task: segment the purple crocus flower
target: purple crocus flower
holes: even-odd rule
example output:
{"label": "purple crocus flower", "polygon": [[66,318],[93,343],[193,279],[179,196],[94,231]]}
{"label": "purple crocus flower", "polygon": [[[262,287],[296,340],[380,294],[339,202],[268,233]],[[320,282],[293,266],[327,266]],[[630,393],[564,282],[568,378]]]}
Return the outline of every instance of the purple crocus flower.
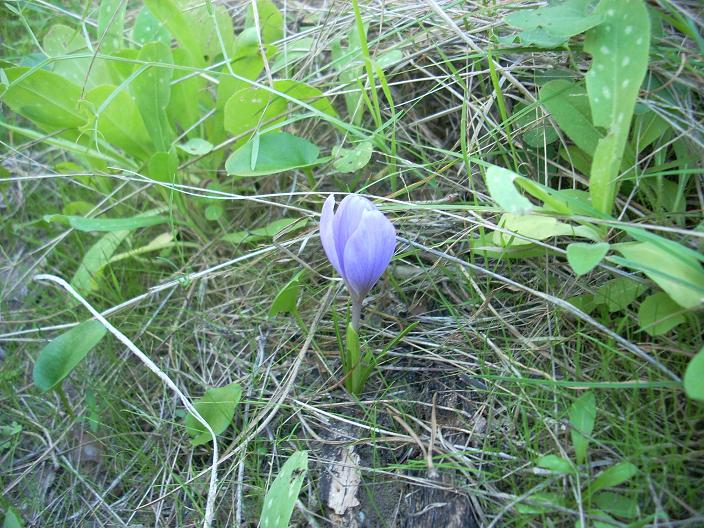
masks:
{"label": "purple crocus flower", "polygon": [[357,329],[362,301],[387,268],[393,255],[396,243],[396,233],[393,225],[367,198],[351,193],[343,199],[336,212],[334,212],[335,202],[334,196],[330,195],[323,206],[320,227],[320,235],[323,247],[330,262],[344,280],[352,298],[352,312],[353,326]]}

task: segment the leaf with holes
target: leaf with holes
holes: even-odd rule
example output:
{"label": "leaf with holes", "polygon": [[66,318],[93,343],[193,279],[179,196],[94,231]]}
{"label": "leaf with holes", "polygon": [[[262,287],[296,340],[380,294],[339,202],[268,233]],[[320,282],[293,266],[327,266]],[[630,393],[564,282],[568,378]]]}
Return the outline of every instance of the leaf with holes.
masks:
{"label": "leaf with holes", "polygon": [[574,401],[569,410],[570,433],[571,439],[575,452],[575,459],[577,464],[581,464],[585,461],[591,434],[594,428],[596,416],[596,401],[593,392],[587,392]]}
{"label": "leaf with holes", "polygon": [[89,320],[78,325],[52,340],[40,352],[33,370],[33,382],[43,392],[53,389],[63,381],[83,358],[95,347],[106,334],[106,328],[99,322],[95,320]]}
{"label": "leaf with holes", "polygon": [[[232,383],[222,387],[208,389],[202,397],[192,404],[201,416],[210,426],[214,433],[218,435],[225,431],[233,420],[235,409],[241,398],[242,389],[239,383]],[[205,444],[212,440],[211,434],[191,413],[185,417],[184,424],[188,433],[192,436],[191,443],[195,446]]]}
{"label": "leaf with holes", "polygon": [[641,304],[638,315],[639,319],[639,327],[651,336],[664,335],[673,328],[685,322],[684,310],[676,303],[665,292],[660,292],[646,298]]}
{"label": "leaf with holes", "polygon": [[281,469],[266,493],[260,518],[260,528],[287,528],[297,499],[308,470],[308,460],[307,451],[296,451],[289,458]]}
{"label": "leaf with holes", "polygon": [[594,244],[578,243],[572,243],[567,246],[567,259],[574,272],[578,275],[586,274],[597,266],[607,254],[610,247],[608,243],[598,243]]}
{"label": "leaf with holes", "polygon": [[594,125],[607,129],[607,135],[600,140],[594,153],[589,182],[593,205],[603,213],[610,214],[618,188],[619,171],[639,90],[647,71],[650,39],[650,20],[645,3],[641,0],[602,0],[595,11],[604,17],[604,22],[587,32],[584,50],[592,56],[592,64],[586,76],[586,83]]}

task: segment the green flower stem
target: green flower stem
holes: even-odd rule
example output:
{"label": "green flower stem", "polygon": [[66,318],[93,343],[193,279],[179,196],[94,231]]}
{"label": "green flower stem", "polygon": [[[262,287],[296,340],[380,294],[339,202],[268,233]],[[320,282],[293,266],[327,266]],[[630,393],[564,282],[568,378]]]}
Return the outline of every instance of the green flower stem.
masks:
{"label": "green flower stem", "polygon": [[358,335],[352,323],[350,323],[347,328],[346,341],[346,360],[344,363],[348,366],[345,373],[345,384],[347,388],[352,394],[357,395],[362,391],[364,382],[359,339]]}
{"label": "green flower stem", "polygon": [[55,390],[59,397],[62,405],[65,411],[71,418],[76,418],[72,408],[70,404],[67,395],[60,384],[55,387]]}

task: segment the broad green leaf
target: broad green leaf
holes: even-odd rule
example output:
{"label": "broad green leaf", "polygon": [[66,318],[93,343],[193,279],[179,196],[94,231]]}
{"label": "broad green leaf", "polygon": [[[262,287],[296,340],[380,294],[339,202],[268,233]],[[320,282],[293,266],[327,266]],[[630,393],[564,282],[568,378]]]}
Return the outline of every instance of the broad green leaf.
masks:
{"label": "broad green leaf", "polygon": [[555,506],[559,507],[563,507],[564,503],[564,497],[556,493],[546,492],[536,492],[527,497],[524,502],[519,503],[515,505],[515,508],[518,513],[525,515],[536,515],[548,513],[554,510]]}
{"label": "broad green leaf", "polygon": [[336,159],[333,163],[334,168],[340,172],[345,173],[349,173],[354,172],[366,166],[370,161],[373,151],[372,142],[365,141],[360,143],[353,148],[349,149],[343,148],[337,148],[333,150],[333,155]]}
{"label": "broad green leaf", "polygon": [[604,491],[595,495],[592,499],[599,508],[615,516],[630,519],[635,519],[638,515],[638,507],[637,502],[633,499],[617,493]]}
{"label": "broad green leaf", "polygon": [[3,523],[3,528],[23,528],[24,526],[20,515],[12,507],[8,507],[5,513],[5,517]]}
{"label": "broad green leaf", "polygon": [[302,37],[304,38],[299,38],[292,42],[283,43],[283,49],[277,54],[274,62],[271,67],[273,71],[283,70],[287,66],[301,58],[309,55],[311,49],[315,43],[315,39],[311,37]]}
{"label": "broad green leaf", "polygon": [[95,320],[89,320],[77,325],[61,335],[55,338],[40,351],[33,370],[33,382],[41,391],[45,392],[54,388],[62,382],[76,366],[98,343],[106,335],[106,328],[99,322]]}
{"label": "broad green leaf", "polygon": [[590,438],[593,431],[596,417],[596,401],[593,392],[587,392],[574,401],[570,408],[569,413],[570,431],[571,439],[575,452],[575,459],[578,465],[585,462]]}
{"label": "broad green leaf", "polygon": [[[340,40],[333,41],[331,45],[331,53],[334,67],[339,73],[340,82],[345,89],[344,98],[347,111],[354,125],[358,126],[363,119],[365,107],[361,102],[363,90],[359,84],[363,70],[362,61],[361,36],[357,28],[351,27],[348,34],[348,46],[344,49]],[[368,23],[363,27],[365,36],[368,30]]]}
{"label": "broad green leaf", "polygon": [[68,216],[87,216],[95,207],[95,205],[84,201],[73,201],[66,204],[62,209],[63,215]]}
{"label": "broad green leaf", "polygon": [[587,33],[584,50],[592,56],[592,64],[586,76],[586,83],[594,125],[607,129],[607,135],[600,140],[595,151],[590,176],[590,191],[594,207],[608,215],[611,211],[618,188],[618,176],[638,93],[647,70],[650,38],[650,20],[645,4],[642,0],[601,0],[595,13],[603,15],[604,22]]}
{"label": "broad green leaf", "polygon": [[596,477],[589,485],[586,492],[588,496],[593,494],[603,489],[617,486],[631,479],[636,474],[638,470],[636,466],[629,462],[621,462],[605,470],[596,476]]}
{"label": "broad green leaf", "polygon": [[121,231],[109,232],[98,240],[85,254],[80,264],[71,281],[71,284],[80,294],[85,295],[99,288],[98,280],[101,274],[102,270],[107,264],[117,248],[129,234],[128,230]]}
{"label": "broad green leaf", "polygon": [[171,34],[179,43],[184,48],[188,51],[194,61],[194,66],[199,66],[204,64],[204,54],[197,35],[192,24],[190,22],[187,14],[185,14],[175,0],[145,0],[145,4],[154,17],[164,24]]}
{"label": "broad green leaf", "polygon": [[93,122],[85,127],[86,132],[91,133],[93,128],[97,128],[97,138],[106,141],[110,144],[141,160],[148,159],[154,147],[137,105],[128,92],[111,85],[101,85],[88,92],[85,97],[91,105],[83,105],[93,118]]}
{"label": "broad green leaf", "polygon": [[573,296],[567,299],[568,302],[583,312],[588,314],[592,312],[600,303],[595,302],[594,295],[590,294],[581,294],[579,295]]}
{"label": "broad green leaf", "polygon": [[[256,0],[256,4],[261,34],[261,39],[263,43],[273,43],[283,38],[284,32],[284,18],[272,0]],[[245,24],[247,28],[255,28],[254,13],[251,4],[248,9]]]}
{"label": "broad green leaf", "polygon": [[560,473],[569,474],[574,472],[574,468],[571,461],[553,454],[542,456],[536,463],[536,465],[541,468]]}
{"label": "broad green leaf", "polygon": [[10,85],[1,96],[2,101],[13,111],[38,124],[54,130],[65,128],[78,128],[85,122],[85,118],[79,113],[78,106],[81,90],[79,86],[54,73],[39,69],[29,73],[31,69],[23,67],[15,67],[4,70]]}
{"label": "broad green leaf", "polygon": [[572,36],[580,34],[601,23],[603,17],[601,13],[591,13],[590,7],[594,4],[591,0],[566,0],[559,3],[551,3],[549,6],[530,10],[517,10],[509,14],[505,19],[508,24],[523,30],[518,36],[524,44],[534,44],[540,47],[554,47],[564,43]]}
{"label": "broad green leaf", "polygon": [[201,138],[192,138],[185,143],[177,145],[179,149],[191,155],[196,156],[202,156],[208,153],[213,150],[214,146],[209,142]]}
{"label": "broad green leaf", "polygon": [[[226,162],[226,169],[228,174],[243,177],[253,177],[274,174],[298,168],[307,167],[317,163],[319,150],[316,145],[302,138],[283,132],[273,132],[260,136],[256,136],[257,140],[249,141],[229,156]],[[258,150],[254,150],[258,145]]]}
{"label": "broad green leaf", "polygon": [[106,61],[106,67],[108,71],[108,75],[110,80],[109,84],[121,85],[133,74],[136,69],[139,54],[139,50],[135,49],[122,49],[113,52],[112,56],[114,59]]}
{"label": "broad green leaf", "polygon": [[[226,130],[235,136],[239,136],[249,131],[253,131],[261,126],[268,127],[283,119],[287,111],[290,101],[286,98],[262,88],[247,87],[237,91],[228,99],[224,107],[224,125]],[[274,81],[273,89],[294,99],[304,102],[323,113],[333,116],[337,115],[330,102],[318,89],[299,81],[287,80]]]}
{"label": "broad green leaf", "polygon": [[84,35],[79,28],[74,28],[61,24],[55,24],[50,27],[43,39],[42,46],[47,57],[61,58],[53,63],[53,72],[81,87],[86,80],[86,75],[92,59],[88,56],[81,58],[69,56],[81,52],[85,55],[89,52]]}
{"label": "broad green leaf", "polygon": [[692,399],[704,401],[704,346],[694,357],[687,366],[683,380],[684,389],[687,396]]}
{"label": "broad green leaf", "polygon": [[613,258],[616,262],[630,268],[644,273],[659,286],[680,306],[690,309],[700,307],[704,302],[704,270],[696,259],[680,254],[676,254],[650,242],[634,242],[615,245],[614,247],[625,259]]}
{"label": "broad green leaf", "polygon": [[559,136],[554,127],[550,124],[548,120],[543,118],[543,112],[536,107],[529,107],[523,104],[517,104],[514,108],[514,113],[521,113],[515,120],[515,127],[520,130],[522,139],[528,146],[536,148],[542,148],[546,145],[551,144],[558,140]]}
{"label": "broad green leaf", "polygon": [[217,203],[215,204],[211,204],[207,206],[204,212],[204,215],[207,221],[216,221],[220,219],[224,215],[225,211],[222,205]]}
{"label": "broad green leaf", "polygon": [[301,270],[279,291],[271,305],[269,312],[269,316],[275,316],[281,313],[286,313],[297,314],[297,309],[296,304],[300,295],[301,283],[301,278],[306,270]]}
{"label": "broad green leaf", "polygon": [[[202,397],[192,404],[201,416],[210,426],[217,436],[226,430],[233,420],[235,409],[241,398],[242,389],[239,383],[232,383],[223,387],[208,389]],[[210,433],[191,413],[185,417],[184,424],[188,433],[192,436],[191,443],[195,446],[205,444],[212,440]]]}
{"label": "broad green leaf", "polygon": [[174,236],[172,232],[165,232],[157,236],[145,245],[113,256],[109,261],[110,264],[150,252],[159,251],[174,246]]}
{"label": "broad green leaf", "polygon": [[288,528],[290,519],[308,470],[308,460],[307,451],[296,451],[289,458],[283,466],[266,493],[260,518],[260,528]]}
{"label": "broad green leaf", "polygon": [[[167,112],[171,122],[178,125],[183,130],[190,130],[201,118],[199,103],[203,94],[209,98],[209,104],[212,105],[212,100],[205,90],[206,86],[206,80],[199,76],[193,76],[183,79],[188,72],[180,71],[175,74],[175,82],[172,86]],[[184,49],[177,48],[173,50],[174,64],[186,66],[190,65],[192,61],[190,54]]]}
{"label": "broad green leaf", "polygon": [[589,106],[589,101],[584,87],[567,80],[559,79],[547,82],[540,90],[539,97],[541,103],[556,121],[560,128],[580,149],[591,156],[595,152],[598,142],[603,136],[592,123],[591,112]]}
{"label": "broad green leaf", "polygon": [[178,158],[174,147],[167,152],[157,152],[149,159],[148,166],[148,175],[154,180],[171,183],[175,180],[178,166]]}
{"label": "broad green leaf", "polygon": [[158,41],[163,43],[169,45],[171,41],[171,35],[168,28],[152,14],[148,7],[144,6],[140,11],[136,18],[132,31],[132,39],[140,46],[150,42]]}
{"label": "broad green leaf", "polygon": [[607,282],[598,288],[594,295],[594,302],[598,305],[605,304],[609,312],[615,312],[624,310],[641,294],[648,288],[644,285],[626,277],[620,277]]}
{"label": "broad green leaf", "polygon": [[486,170],[486,183],[490,194],[500,207],[508,213],[520,214],[527,214],[534,208],[529,200],[519,193],[514,184],[514,180],[520,176],[515,173],[507,169],[493,165]]}
{"label": "broad green leaf", "polygon": [[271,239],[285,229],[295,225],[295,229],[301,229],[307,224],[307,219],[287,218],[283,218],[274,221],[264,227],[234,232],[223,236],[222,240],[228,242],[235,244],[248,244],[257,242],[262,240]]}
{"label": "broad green leaf", "polygon": [[607,254],[610,247],[608,243],[598,243],[594,244],[580,243],[572,243],[567,246],[567,259],[574,272],[578,275],[586,274],[597,266]]}
{"label": "broad green leaf", "polygon": [[634,117],[634,123],[632,129],[632,136],[631,141],[633,145],[633,151],[642,152],[649,146],[665,136],[671,129],[670,124],[658,114],[651,110],[645,113]]}
{"label": "broad green leaf", "polygon": [[127,4],[126,0],[101,0],[99,6],[97,35],[101,44],[100,48],[102,52],[109,53],[122,48],[123,44],[124,25],[124,21]]}
{"label": "broad green leaf", "polygon": [[53,214],[43,216],[44,221],[49,222],[61,222],[74,228],[80,231],[93,231],[110,232],[136,229],[165,223],[169,221],[168,217],[151,214],[140,215],[127,218],[87,218],[78,216]]}
{"label": "broad green leaf", "polygon": [[[210,5],[202,0],[181,0],[180,3],[194,34],[198,38],[205,62],[210,62],[216,57],[223,56],[224,52],[230,54],[234,48],[235,39],[232,16],[225,5],[218,5],[214,2]],[[222,39],[222,46],[219,40]]]}
{"label": "broad green leaf", "polygon": [[402,51],[398,49],[393,49],[382,53],[375,58],[375,64],[383,70],[389,68],[402,61],[404,57],[404,55]]}
{"label": "broad green leaf", "polygon": [[173,64],[171,51],[165,44],[158,42],[151,42],[143,46],[137,58],[148,65],[132,82],[131,89],[145,125],[151,137],[157,151],[165,152],[169,150],[172,139],[172,134],[166,112],[170,98],[171,90],[170,84],[172,77],[172,70],[165,66],[160,66],[156,64],[167,65]]}
{"label": "broad green leaf", "polygon": [[[252,86],[243,79],[255,80],[264,69],[264,63],[254,28],[249,28],[241,32],[236,39],[234,52],[230,57],[231,61],[230,66],[235,74],[240,78],[232,77],[228,67],[224,66],[221,71],[224,75],[220,76],[217,89],[216,106],[218,110],[222,110],[229,99],[235,92]],[[268,46],[266,50],[267,58],[273,53],[273,46]]]}
{"label": "broad green leaf", "polygon": [[[632,227],[627,225],[622,225],[618,228],[627,233],[633,238],[638,241],[651,244],[659,249],[676,257],[687,263],[695,269],[693,261],[698,261],[704,263],[704,253],[695,250],[673,240],[668,239],[641,228]],[[700,231],[704,233],[704,228],[700,225]]]}
{"label": "broad green leaf", "polygon": [[516,237],[513,233],[535,240],[543,240],[554,237],[561,236],[577,237],[591,239],[598,238],[594,230],[586,226],[575,226],[559,221],[553,217],[529,214],[525,215],[518,215],[507,213],[499,219],[498,226],[512,233],[505,233],[497,230],[493,234],[494,243],[501,246],[529,245],[531,241]]}
{"label": "broad green leaf", "polygon": [[639,326],[647,333],[652,336],[662,335],[668,332],[673,328],[686,321],[682,308],[676,303],[665,292],[659,292],[646,298],[640,306],[638,315],[639,319]]}

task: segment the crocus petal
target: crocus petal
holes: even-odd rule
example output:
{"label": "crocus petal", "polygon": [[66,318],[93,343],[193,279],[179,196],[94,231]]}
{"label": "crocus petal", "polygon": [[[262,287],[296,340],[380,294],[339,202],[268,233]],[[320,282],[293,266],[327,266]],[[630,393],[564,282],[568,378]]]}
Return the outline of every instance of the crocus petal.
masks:
{"label": "crocus petal", "polygon": [[345,269],[344,252],[346,244],[359,225],[364,211],[373,211],[377,209],[372,202],[361,196],[352,194],[345,197],[336,211],[333,223],[333,230],[338,260],[341,270],[341,275],[345,276]]}
{"label": "crocus petal", "polygon": [[361,219],[357,228],[348,240],[344,250],[344,277],[351,291],[352,295],[360,299],[365,296],[381,276],[389,264],[394,252],[396,243],[395,228],[385,216],[377,210],[370,211],[368,210],[363,212]]}
{"label": "crocus petal", "polygon": [[338,255],[335,246],[335,241],[333,231],[334,212],[335,200],[334,195],[331,194],[325,201],[322,211],[320,223],[320,238],[325,252],[329,260],[337,272],[342,276],[342,269],[339,263]]}

